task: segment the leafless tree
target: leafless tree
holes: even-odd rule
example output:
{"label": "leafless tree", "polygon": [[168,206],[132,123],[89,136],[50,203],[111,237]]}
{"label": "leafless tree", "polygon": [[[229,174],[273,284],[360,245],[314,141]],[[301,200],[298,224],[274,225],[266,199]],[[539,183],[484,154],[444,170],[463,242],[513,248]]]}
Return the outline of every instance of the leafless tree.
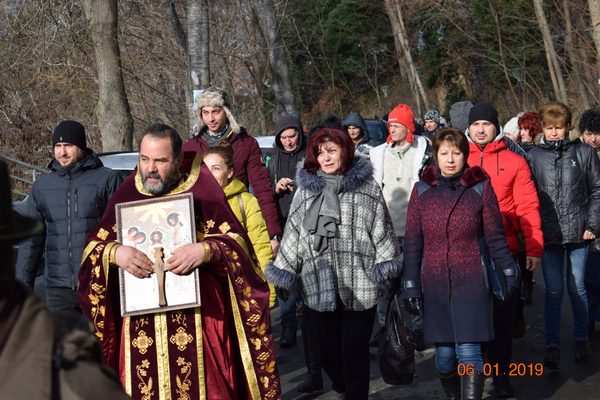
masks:
{"label": "leafless tree", "polygon": [[274,92],[277,103],[277,107],[274,111],[278,114],[284,111],[289,114],[299,115],[295,104],[288,69],[287,57],[283,41],[281,37],[280,30],[281,19],[276,17],[275,6],[273,0],[254,0],[255,4],[264,27],[263,34],[266,38],[266,42],[268,47],[269,61],[269,66],[272,88]]}
{"label": "leafless tree", "polygon": [[96,107],[96,114],[102,138],[103,151],[132,150],[133,136],[133,120],[131,116],[123,79],[120,53],[118,41],[118,7],[117,0],[82,0],[82,5],[88,19],[96,63],[99,95]]}
{"label": "leafless tree", "polygon": [[423,110],[422,106],[429,107],[429,102],[428,97],[418,73],[411,52],[408,39],[408,35],[403,18],[402,7],[402,0],[385,0],[385,4],[392,27],[400,67],[406,70],[415,101],[416,110],[418,115],[421,115]]}
{"label": "leafless tree", "polygon": [[546,17],[544,12],[542,0],[533,0],[537,21],[542,33],[548,66],[554,91],[556,98],[562,102],[567,104],[567,93],[564,79],[559,60],[552,38]]}
{"label": "leafless tree", "polygon": [[194,97],[201,91],[210,86],[210,58],[209,47],[210,39],[209,16],[209,9],[207,0],[185,0],[186,12],[186,22],[187,31],[184,29],[178,14],[174,1],[164,1],[163,4],[171,20],[174,31],[183,50],[187,61],[188,85],[186,100],[186,105],[188,112],[188,116],[190,127],[193,127],[195,122]]}

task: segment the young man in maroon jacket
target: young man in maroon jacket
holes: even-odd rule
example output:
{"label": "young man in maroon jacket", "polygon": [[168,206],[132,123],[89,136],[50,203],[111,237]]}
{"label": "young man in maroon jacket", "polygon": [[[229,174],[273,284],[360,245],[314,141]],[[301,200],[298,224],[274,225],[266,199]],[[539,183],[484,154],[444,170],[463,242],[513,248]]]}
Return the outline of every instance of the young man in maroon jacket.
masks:
{"label": "young man in maroon jacket", "polygon": [[257,199],[264,217],[271,240],[271,246],[274,254],[276,254],[283,231],[279,218],[268,173],[264,163],[259,145],[255,138],[247,133],[245,129],[238,124],[231,113],[227,93],[221,89],[210,87],[201,93],[197,98],[197,119],[193,137],[186,142],[183,147],[183,151],[195,151],[203,155],[208,148],[228,143],[233,149],[235,176],[247,186],[251,184],[253,192]]}

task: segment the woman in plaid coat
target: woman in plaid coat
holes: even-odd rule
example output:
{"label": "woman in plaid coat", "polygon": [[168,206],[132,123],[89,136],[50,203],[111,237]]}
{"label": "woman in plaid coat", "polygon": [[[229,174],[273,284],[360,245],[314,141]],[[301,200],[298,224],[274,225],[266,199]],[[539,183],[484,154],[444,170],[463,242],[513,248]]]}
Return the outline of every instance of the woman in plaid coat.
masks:
{"label": "woman in plaid coat", "polygon": [[307,145],[306,159],[296,178],[297,190],[293,200],[280,249],[276,259],[266,270],[267,278],[278,288],[285,290],[299,290],[313,322],[313,328],[323,360],[323,367],[332,380],[334,391],[345,394],[345,399],[367,399],[369,384],[369,341],[378,299],[381,295],[380,287],[401,274],[401,263],[398,247],[389,215],[380,189],[372,176],[372,167],[368,160],[354,156],[354,147],[350,138],[342,130],[323,128],[312,134]]}

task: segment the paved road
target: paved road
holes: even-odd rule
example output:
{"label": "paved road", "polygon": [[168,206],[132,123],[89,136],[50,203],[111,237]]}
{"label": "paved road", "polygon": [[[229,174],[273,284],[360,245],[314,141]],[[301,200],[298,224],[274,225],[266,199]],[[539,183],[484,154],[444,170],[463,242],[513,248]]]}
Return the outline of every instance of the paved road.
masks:
{"label": "paved road", "polygon": [[[559,372],[546,372],[540,377],[533,376],[515,377],[512,381],[515,391],[515,399],[534,400],[548,399],[577,400],[600,399],[600,333],[592,338],[592,346],[598,349],[590,363],[578,364],[573,361],[573,344],[570,304],[566,292],[563,301],[563,319],[561,335],[562,344],[561,353],[561,368]],[[375,354],[376,349],[372,349],[370,399],[397,399],[428,400],[445,399],[435,371],[432,350],[427,350],[418,355],[414,383],[408,386],[391,386],[384,383],[380,376]],[[527,324],[527,331],[524,337],[514,341],[513,361],[523,363],[540,363],[543,355],[543,280],[541,271],[537,271],[535,278],[533,305],[527,307],[525,311]],[[294,389],[305,377],[301,339],[299,335],[298,345],[291,349],[278,349],[278,363],[281,376],[284,400],[299,399],[299,395]],[[330,384],[326,379],[326,392],[314,399],[335,399]],[[280,331],[277,309],[273,313],[274,332],[277,339]],[[486,383],[484,399],[494,399],[489,393],[492,388],[490,377]],[[597,330],[600,331],[600,323],[597,323]]]}

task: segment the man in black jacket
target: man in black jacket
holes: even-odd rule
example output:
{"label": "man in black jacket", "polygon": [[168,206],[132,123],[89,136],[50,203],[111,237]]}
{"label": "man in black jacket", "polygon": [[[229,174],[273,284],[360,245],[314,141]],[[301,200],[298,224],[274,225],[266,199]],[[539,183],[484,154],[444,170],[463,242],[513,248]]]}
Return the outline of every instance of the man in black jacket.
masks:
{"label": "man in black jacket", "polygon": [[[284,114],[277,119],[275,129],[275,146],[267,163],[268,172],[275,192],[275,197],[282,222],[285,226],[294,193],[295,184],[294,182],[298,165],[304,159],[306,141],[300,119],[292,115]],[[315,394],[323,391],[323,387],[320,361],[315,346],[314,338],[310,338],[309,319],[303,312],[302,328],[305,359],[307,367],[307,377],[303,383],[298,386],[297,390],[302,393],[310,393]],[[282,332],[279,345],[283,348],[293,347],[296,343],[297,319],[296,317],[297,305],[300,300],[300,294],[296,292],[289,292],[283,298],[279,296],[278,301],[281,313],[281,320]]]}
{"label": "man in black jacket", "polygon": [[[17,210],[28,216],[41,220],[45,225],[43,245],[45,243],[45,277],[47,306],[50,311],[80,310],[76,294],[79,270],[85,241],[88,234],[97,224],[103,213],[109,198],[123,180],[117,172],[104,167],[97,155],[87,147],[84,126],[78,122],[67,120],[61,122],[55,129],[52,140],[54,159],[48,167],[52,172],[36,179],[22,209]],[[32,287],[35,276],[35,271],[43,250],[41,246],[33,246],[29,243],[20,247],[18,264],[22,269],[18,274],[24,282]]]}

